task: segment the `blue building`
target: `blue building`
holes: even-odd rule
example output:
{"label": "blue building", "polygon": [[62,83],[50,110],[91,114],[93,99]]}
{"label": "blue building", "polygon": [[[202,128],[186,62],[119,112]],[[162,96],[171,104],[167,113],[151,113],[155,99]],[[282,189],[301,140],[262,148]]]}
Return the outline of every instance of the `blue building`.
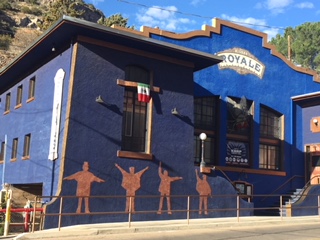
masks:
{"label": "blue building", "polygon": [[[1,104],[4,114],[0,116],[1,161],[2,184],[7,183],[41,196],[47,201],[46,214],[56,214],[62,208],[62,225],[119,221],[128,221],[128,215],[123,213],[137,213],[132,215],[133,220],[153,220],[186,218],[186,208],[190,206],[192,218],[236,216],[237,196],[240,192],[244,199],[240,200],[241,215],[252,215],[252,208],[263,208],[271,206],[279,199],[275,194],[285,194],[293,189],[302,188],[317,171],[318,132],[318,94],[320,90],[319,79],[315,72],[297,67],[278,53],[268,42],[265,34],[228,22],[216,19],[213,27],[205,26],[203,30],[182,34],[177,34],[156,29],[146,28],[141,31],[119,28],[110,28],[66,16],[53,26],[30,47],[0,73]],[[45,228],[55,227],[58,223],[58,216],[46,216]],[[191,196],[190,204],[186,196]],[[255,214],[265,214],[258,210]]]}
{"label": "blue building", "polygon": [[[207,166],[216,166],[217,174],[227,177],[236,184],[243,182],[242,189],[244,193],[257,195],[264,194],[287,194],[296,188],[303,188],[308,181],[317,173],[312,165],[308,152],[319,152],[319,132],[317,127],[319,102],[319,77],[316,72],[298,67],[278,53],[273,46],[269,44],[266,34],[225,21],[218,19],[214,19],[213,26],[204,26],[203,30],[180,34],[144,27],[141,34],[152,38],[224,57],[222,63],[195,73],[195,99],[194,103],[195,113],[195,125],[194,134],[196,150],[194,157],[195,163],[199,163],[200,150],[198,137],[200,132],[205,132],[208,137],[206,141],[206,159]],[[270,206],[280,198],[262,196],[254,198],[255,208]]]}
{"label": "blue building", "polygon": [[[0,117],[2,125],[1,132],[1,163],[2,182],[43,197],[47,214],[57,214],[62,207],[62,225],[117,221],[127,221],[129,212],[153,212],[148,214],[135,214],[132,220],[151,220],[185,218],[188,204],[187,196],[193,195],[195,200],[191,202],[192,217],[211,216],[235,216],[237,211],[217,212],[213,213],[207,210],[231,206],[235,209],[237,191],[229,181],[212,173],[205,174],[204,169],[194,165],[194,113],[193,109],[194,97],[194,73],[221,62],[222,58],[215,55],[142,36],[133,32],[110,28],[73,18],[65,17],[53,26],[31,46],[0,73],[0,84],[3,113]],[[58,223],[58,216],[45,216],[45,228],[55,227]],[[233,196],[208,201],[208,197],[212,195],[233,194]],[[115,211],[123,214],[104,215],[94,213]],[[240,205],[251,208],[253,204],[242,200]],[[199,203],[199,193],[206,194]],[[241,215],[249,215],[251,211],[242,211]]]}

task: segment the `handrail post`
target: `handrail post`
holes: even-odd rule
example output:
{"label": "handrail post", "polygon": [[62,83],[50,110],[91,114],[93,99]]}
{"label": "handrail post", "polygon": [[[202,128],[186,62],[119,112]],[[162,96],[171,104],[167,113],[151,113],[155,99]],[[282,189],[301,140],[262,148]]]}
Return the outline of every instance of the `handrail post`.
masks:
{"label": "handrail post", "polygon": [[131,209],[132,203],[132,198],[130,195],[129,200],[129,212],[128,219],[129,229],[131,226],[131,221],[132,207]]}
{"label": "handrail post", "polygon": [[24,220],[24,232],[29,232],[29,228],[30,216],[30,212],[26,210],[24,213],[24,217],[25,215]]}
{"label": "handrail post", "polygon": [[190,212],[190,196],[188,196],[187,199],[187,223],[189,226]]}
{"label": "handrail post", "polygon": [[58,225],[58,229],[60,232],[61,227],[62,215],[62,211],[63,201],[63,197],[61,197],[59,211]]}
{"label": "handrail post", "polygon": [[8,198],[6,204],[6,212],[5,219],[4,232],[3,236],[6,237],[8,235],[9,231],[10,224],[11,214],[11,200],[12,199]]}
{"label": "handrail post", "polygon": [[280,195],[280,216],[282,221],[283,219],[283,204],[282,203],[283,197],[284,196]]}
{"label": "handrail post", "polygon": [[239,223],[240,209],[240,198],[238,194],[237,196],[237,220]]}
{"label": "handrail post", "polygon": [[34,204],[33,208],[32,223],[32,233],[34,233],[35,229],[35,225],[36,211],[36,205],[38,197],[36,195]]}
{"label": "handrail post", "polygon": [[320,218],[320,196],[318,194],[318,215]]}

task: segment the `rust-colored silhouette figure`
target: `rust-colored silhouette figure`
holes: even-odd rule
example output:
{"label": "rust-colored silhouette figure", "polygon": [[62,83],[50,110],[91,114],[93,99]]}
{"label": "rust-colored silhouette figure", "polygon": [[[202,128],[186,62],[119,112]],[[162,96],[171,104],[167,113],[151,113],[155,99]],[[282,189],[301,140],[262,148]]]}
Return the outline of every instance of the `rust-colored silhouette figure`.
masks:
{"label": "rust-colored silhouette figure", "polygon": [[160,161],[158,172],[161,179],[161,181],[159,187],[159,191],[161,194],[159,205],[159,209],[157,213],[158,214],[162,214],[163,203],[164,197],[166,197],[167,203],[168,214],[172,214],[171,209],[171,201],[170,197],[171,193],[171,183],[175,181],[180,180],[183,178],[181,177],[171,177],[168,175],[168,171],[165,170],[162,174],[161,162]]}
{"label": "rust-colored silhouette figure", "polygon": [[130,199],[131,197],[131,212],[135,212],[135,198],[136,192],[141,186],[141,176],[150,168],[148,167],[147,167],[140,171],[136,173],[133,172],[135,172],[135,168],[134,167],[130,167],[128,173],[117,164],[114,165],[122,172],[123,177],[121,186],[126,190],[126,206],[125,211],[129,213]]}
{"label": "rust-colored silhouette figure", "polygon": [[197,169],[195,170],[196,174],[197,182],[196,189],[199,194],[199,214],[202,214],[202,207],[204,207],[204,214],[207,215],[208,213],[208,196],[212,196],[212,190],[208,182],[207,181],[207,176],[205,175],[203,175],[202,180],[199,176],[198,170]]}
{"label": "rust-colored silhouette figure", "polygon": [[76,212],[81,213],[83,197],[84,198],[85,206],[85,213],[90,213],[89,206],[89,197],[91,194],[91,186],[92,182],[97,182],[102,183],[100,182],[105,182],[104,180],[97,177],[89,171],[89,164],[88,162],[84,162],[83,167],[83,171],[80,171],[74,174],[64,178],[64,180],[76,180],[78,185],[77,184],[77,189],[76,196],[78,196],[78,207]]}

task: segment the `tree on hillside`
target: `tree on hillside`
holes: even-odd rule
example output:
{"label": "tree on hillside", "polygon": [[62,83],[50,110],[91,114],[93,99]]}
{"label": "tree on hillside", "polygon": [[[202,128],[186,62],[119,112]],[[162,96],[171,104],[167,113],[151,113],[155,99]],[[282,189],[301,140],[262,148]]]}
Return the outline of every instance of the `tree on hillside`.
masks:
{"label": "tree on hillside", "polygon": [[11,10],[12,8],[11,4],[9,0],[0,0],[0,10]]}
{"label": "tree on hillside", "polygon": [[101,16],[100,20],[97,23],[107,26],[115,25],[119,25],[123,27],[127,27],[128,19],[123,18],[121,14],[115,14],[108,18],[107,19],[101,11],[96,9],[92,4],[87,4],[82,0],[57,0],[50,4],[47,12],[45,13],[43,18],[43,22],[40,27],[43,31],[44,30],[48,29],[52,24],[58,20],[64,15],[82,19],[87,20],[86,17],[86,11],[95,12]]}
{"label": "tree on hillside", "polygon": [[50,3],[48,10],[44,15],[43,18],[43,22],[40,27],[43,31],[49,28],[50,26],[64,15],[67,15],[72,17],[81,18],[81,17],[84,12],[82,11],[77,11],[75,7],[78,3],[83,4],[85,3],[81,0],[57,0],[55,1]]}
{"label": "tree on hillside", "polygon": [[4,13],[4,11],[11,10],[13,9],[12,4],[10,0],[0,0],[0,49],[7,50],[9,47],[12,41],[12,37],[14,36],[15,32],[15,30],[13,26],[14,24],[13,20]]}
{"label": "tree on hillside", "polygon": [[107,26],[117,25],[123,27],[128,28],[132,28],[133,30],[133,27],[129,27],[128,24],[128,18],[124,18],[121,14],[114,14],[107,18],[101,18],[98,22],[99,24]]}
{"label": "tree on hillside", "polygon": [[288,48],[288,36],[290,36],[291,42],[290,40],[291,49],[290,53],[291,55],[291,59],[294,63],[303,67],[309,68],[318,72],[320,72],[320,22],[313,23],[307,22],[295,28],[290,27],[285,29],[284,35],[277,34],[275,38],[272,38],[270,43],[276,46],[277,50],[281,53],[288,58],[289,53]]}

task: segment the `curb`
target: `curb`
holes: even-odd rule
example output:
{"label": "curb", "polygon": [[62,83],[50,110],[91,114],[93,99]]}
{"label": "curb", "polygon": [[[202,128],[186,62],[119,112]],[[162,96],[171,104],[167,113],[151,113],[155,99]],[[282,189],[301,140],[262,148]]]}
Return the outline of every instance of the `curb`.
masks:
{"label": "curb", "polygon": [[32,239],[42,239],[55,237],[59,238],[76,237],[81,237],[93,235],[104,235],[128,233],[148,232],[167,231],[189,230],[193,229],[214,228],[227,228],[248,227],[266,225],[274,225],[285,224],[287,225],[304,224],[320,222],[319,216],[311,216],[307,217],[296,217],[284,218],[282,219],[278,217],[242,217],[238,223],[237,218],[222,218],[192,219],[188,225],[186,220],[153,221],[135,222],[131,223],[131,227],[129,227],[128,223],[114,223],[96,224],[78,225],[66,227],[60,229],[52,229],[34,232],[35,233],[24,233],[14,236],[7,236],[10,238],[15,240]]}

